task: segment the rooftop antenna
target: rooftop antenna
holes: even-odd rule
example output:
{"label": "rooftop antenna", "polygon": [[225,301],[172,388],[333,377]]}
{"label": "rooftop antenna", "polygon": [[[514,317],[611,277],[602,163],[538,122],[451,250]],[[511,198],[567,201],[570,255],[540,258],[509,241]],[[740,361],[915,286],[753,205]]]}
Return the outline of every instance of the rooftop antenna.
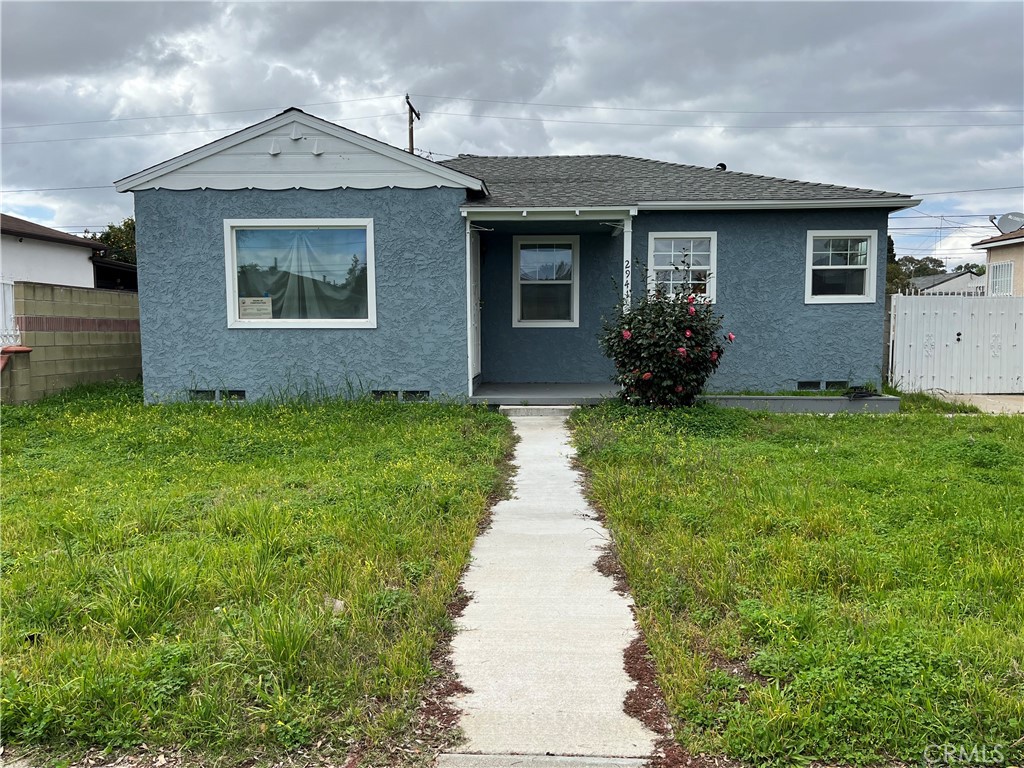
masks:
{"label": "rooftop antenna", "polygon": [[409,94],[407,92],[405,99],[408,109],[408,153],[414,154],[414,118],[417,120],[421,119],[420,113],[415,109],[410,100]]}

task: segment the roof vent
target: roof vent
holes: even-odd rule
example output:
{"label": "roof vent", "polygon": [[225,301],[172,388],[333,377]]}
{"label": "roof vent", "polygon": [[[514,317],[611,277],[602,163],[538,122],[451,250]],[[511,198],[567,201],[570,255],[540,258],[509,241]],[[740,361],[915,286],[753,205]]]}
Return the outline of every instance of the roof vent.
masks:
{"label": "roof vent", "polygon": [[718,170],[723,170],[721,171],[727,170],[727,167],[725,163],[724,163],[719,162],[716,166],[717,171]]}

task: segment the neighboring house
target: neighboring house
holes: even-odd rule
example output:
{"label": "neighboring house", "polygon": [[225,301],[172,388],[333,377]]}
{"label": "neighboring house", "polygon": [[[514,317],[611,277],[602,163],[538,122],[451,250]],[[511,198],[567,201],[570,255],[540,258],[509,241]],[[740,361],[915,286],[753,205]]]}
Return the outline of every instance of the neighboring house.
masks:
{"label": "neighboring house", "polygon": [[95,287],[95,277],[92,256],[106,252],[106,246],[99,242],[72,235],[6,214],[0,214],[0,245],[2,249],[2,264],[0,270],[5,281],[32,282],[79,287]]}
{"label": "neighboring house", "polygon": [[912,292],[922,295],[953,295],[984,296],[988,279],[984,275],[971,270],[966,270],[961,272],[946,273],[917,277],[910,280]]}
{"label": "neighboring house", "polygon": [[620,156],[485,157],[463,156],[437,164],[292,108],[272,118],[116,182],[117,191],[134,193],[146,397],[261,397],[274,393],[352,387],[399,392],[404,397],[478,395],[483,384],[608,383],[613,370],[596,341],[603,321],[619,303],[658,283],[674,291],[696,291],[714,303],[737,338],[710,384],[716,391],[777,391],[842,382],[881,385],[887,213],[919,202],[901,194],[796,181]]}
{"label": "neighboring house", "polygon": [[141,370],[141,349],[139,341],[135,267],[104,258],[107,248],[103,243],[75,236],[6,214],[0,216],[0,275],[0,398],[5,403],[30,402],[83,382],[137,378]]}
{"label": "neighboring house", "polygon": [[1024,227],[1014,232],[1004,233],[972,244],[973,249],[986,251],[986,274],[988,282],[988,296],[1024,296]]}

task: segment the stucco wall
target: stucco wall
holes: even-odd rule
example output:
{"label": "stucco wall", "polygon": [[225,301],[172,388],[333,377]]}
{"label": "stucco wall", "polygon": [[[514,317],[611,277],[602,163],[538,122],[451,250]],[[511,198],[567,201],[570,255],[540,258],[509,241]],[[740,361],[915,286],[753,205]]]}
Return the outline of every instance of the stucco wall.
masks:
{"label": "stucco wall", "polygon": [[[613,238],[607,233],[584,233],[580,235],[580,323],[578,328],[512,328],[512,233],[495,232],[482,236],[481,285],[481,323],[482,355],[481,380],[488,382],[579,382],[608,381],[615,369],[601,351],[597,341],[603,317],[615,306],[621,283],[622,237]],[[557,234],[576,233],[571,228],[537,224],[533,234]]]}
{"label": "stucco wall", "polygon": [[[248,399],[285,392],[343,391],[347,388],[430,391],[431,395],[467,393],[465,274],[465,229],[458,207],[464,198],[464,190],[434,188],[419,190],[290,190],[186,191],[150,190],[135,192],[144,382],[148,399],[183,398],[191,388],[245,390]],[[374,222],[377,329],[227,329],[223,220],[230,218],[373,218]]]}
{"label": "stucco wall", "polygon": [[[795,389],[798,381],[818,380],[847,381],[852,385],[871,383],[880,388],[882,371],[885,262],[887,213],[875,209],[808,211],[690,212],[643,212],[634,219],[634,253],[636,257],[634,293],[644,290],[649,233],[660,231],[717,231],[717,309],[724,317],[724,330],[735,333],[738,339],[727,350],[720,367],[709,383],[709,391],[774,391]],[[804,304],[807,230],[877,230],[875,302],[862,304]]]}
{"label": "stucco wall", "polygon": [[1,235],[0,240],[2,251],[2,276],[5,280],[33,282],[82,287],[94,287],[93,263],[88,259],[92,254],[92,249],[9,235]]}
{"label": "stucco wall", "polygon": [[1012,295],[1017,297],[1024,296],[1024,244],[1015,245],[992,248],[987,251],[987,264],[989,270],[992,264],[1007,262],[1013,262],[1012,289]]}

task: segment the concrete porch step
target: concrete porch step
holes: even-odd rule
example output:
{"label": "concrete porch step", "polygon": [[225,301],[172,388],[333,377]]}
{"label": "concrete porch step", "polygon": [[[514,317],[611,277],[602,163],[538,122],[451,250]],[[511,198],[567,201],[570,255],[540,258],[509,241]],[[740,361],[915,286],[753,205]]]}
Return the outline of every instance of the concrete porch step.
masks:
{"label": "concrete porch step", "polygon": [[543,417],[554,417],[567,418],[577,406],[573,405],[500,405],[498,409],[501,413],[509,417],[528,417],[532,416]]}

